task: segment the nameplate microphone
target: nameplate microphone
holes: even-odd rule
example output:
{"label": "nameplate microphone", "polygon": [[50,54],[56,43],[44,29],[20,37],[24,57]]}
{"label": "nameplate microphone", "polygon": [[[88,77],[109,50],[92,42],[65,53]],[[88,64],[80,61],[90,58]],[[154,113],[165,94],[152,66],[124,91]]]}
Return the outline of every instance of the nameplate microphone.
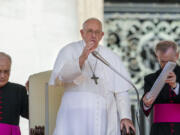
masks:
{"label": "nameplate microphone", "polygon": [[92,55],[104,63],[105,65],[110,66],[110,64],[100,55],[97,51],[93,51],[92,54]]}

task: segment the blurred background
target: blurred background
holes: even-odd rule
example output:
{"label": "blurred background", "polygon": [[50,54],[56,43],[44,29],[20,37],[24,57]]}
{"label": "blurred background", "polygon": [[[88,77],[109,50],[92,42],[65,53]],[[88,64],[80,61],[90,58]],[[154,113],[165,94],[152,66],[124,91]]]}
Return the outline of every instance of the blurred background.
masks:
{"label": "blurred background", "polygon": [[[30,75],[52,69],[56,56],[61,48],[68,43],[81,39],[79,32],[83,21],[90,17],[96,17],[103,21],[105,35],[102,44],[110,48],[121,57],[131,76],[132,81],[138,89],[141,98],[143,91],[143,76],[149,73],[153,72],[159,68],[159,66],[156,60],[154,52],[154,47],[157,42],[161,40],[172,40],[179,44],[180,44],[180,0],[52,0],[0,0],[0,51],[3,51],[11,55],[13,63],[11,72],[10,81],[16,82],[24,85]],[[151,117],[145,119],[141,113],[141,127],[143,135],[148,135],[150,129]],[[21,127],[22,135],[28,135],[28,120],[21,119]],[[137,111],[135,91],[130,91],[132,102],[132,106],[133,118],[135,118],[135,109]],[[134,120],[136,127],[137,129],[137,122]]]}

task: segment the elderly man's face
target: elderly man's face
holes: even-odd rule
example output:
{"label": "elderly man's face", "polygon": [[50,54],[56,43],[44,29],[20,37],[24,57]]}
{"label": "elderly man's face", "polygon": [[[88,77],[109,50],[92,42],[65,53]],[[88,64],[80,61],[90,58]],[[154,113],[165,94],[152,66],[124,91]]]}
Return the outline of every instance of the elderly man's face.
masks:
{"label": "elderly man's face", "polygon": [[89,20],[88,23],[87,21],[83,30],[81,30],[81,35],[83,39],[86,43],[86,44],[91,43],[93,43],[95,46],[96,47],[98,46],[99,42],[102,38],[104,34],[102,31],[102,26],[100,22],[96,20]]}
{"label": "elderly man's face", "polygon": [[0,88],[7,84],[8,80],[9,80],[10,70],[11,64],[8,58],[3,56],[0,56]]}
{"label": "elderly man's face", "polygon": [[178,60],[179,54],[180,53],[174,52],[176,51],[172,49],[174,48],[169,48],[166,52],[158,51],[156,53],[157,58],[159,63],[162,69],[168,61],[176,62]]}

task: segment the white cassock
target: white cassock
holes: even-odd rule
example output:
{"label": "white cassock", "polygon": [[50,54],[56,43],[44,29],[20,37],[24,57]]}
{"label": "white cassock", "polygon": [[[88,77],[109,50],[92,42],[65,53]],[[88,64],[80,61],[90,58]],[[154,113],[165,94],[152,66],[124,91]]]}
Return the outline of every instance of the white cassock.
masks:
{"label": "white cassock", "polygon": [[[54,131],[54,135],[120,135],[120,120],[124,118],[131,119],[130,102],[128,93],[128,89],[132,88],[130,84],[117,75],[110,69],[100,61],[95,58],[92,54],[89,55],[82,69],[80,69],[79,64],[79,57],[81,54],[85,45],[85,41],[79,41],[67,45],[60,51],[56,60],[49,83],[49,85],[54,85],[57,78],[64,83],[65,92],[62,98],[62,102],[59,110],[57,116],[56,123],[56,127]],[[129,79],[129,76],[119,57],[107,48],[103,46],[98,46],[97,51],[114,67],[123,75]],[[96,76],[99,77],[98,84],[95,84],[95,80],[91,79],[93,73],[92,70],[95,71]],[[92,68],[91,70],[90,65]]]}

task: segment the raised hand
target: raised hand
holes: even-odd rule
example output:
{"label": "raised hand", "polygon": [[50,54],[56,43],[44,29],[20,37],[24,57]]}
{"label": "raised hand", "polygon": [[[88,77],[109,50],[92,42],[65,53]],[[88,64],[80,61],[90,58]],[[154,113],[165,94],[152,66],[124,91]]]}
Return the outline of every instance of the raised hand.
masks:
{"label": "raised hand", "polygon": [[95,50],[97,46],[94,41],[91,41],[87,43],[82,52],[82,53],[79,58],[79,63],[81,69],[86,59],[88,58],[89,54]]}
{"label": "raised hand", "polygon": [[168,75],[167,79],[164,81],[167,83],[173,88],[176,88],[176,76],[174,72],[170,72]]}

